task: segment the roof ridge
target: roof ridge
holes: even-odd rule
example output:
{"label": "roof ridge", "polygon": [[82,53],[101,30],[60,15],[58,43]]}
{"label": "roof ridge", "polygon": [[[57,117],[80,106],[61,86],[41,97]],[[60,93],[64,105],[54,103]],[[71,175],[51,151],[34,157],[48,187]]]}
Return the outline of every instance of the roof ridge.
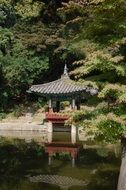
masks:
{"label": "roof ridge", "polygon": [[56,82],[69,80],[71,82],[76,82],[74,81],[69,78],[64,78],[66,77],[62,78],[62,77],[58,79],[53,81],[40,84],[36,85],[31,85],[34,86],[38,87],[42,85],[44,86],[48,84],[51,84]]}

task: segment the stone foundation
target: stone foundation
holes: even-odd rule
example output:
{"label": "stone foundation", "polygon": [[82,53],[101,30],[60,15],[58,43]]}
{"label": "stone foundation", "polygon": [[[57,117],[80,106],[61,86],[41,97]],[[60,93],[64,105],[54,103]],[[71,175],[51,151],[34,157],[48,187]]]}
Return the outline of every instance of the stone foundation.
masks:
{"label": "stone foundation", "polygon": [[14,131],[43,131],[47,130],[47,126],[45,125],[33,123],[0,123],[0,132],[1,130]]}

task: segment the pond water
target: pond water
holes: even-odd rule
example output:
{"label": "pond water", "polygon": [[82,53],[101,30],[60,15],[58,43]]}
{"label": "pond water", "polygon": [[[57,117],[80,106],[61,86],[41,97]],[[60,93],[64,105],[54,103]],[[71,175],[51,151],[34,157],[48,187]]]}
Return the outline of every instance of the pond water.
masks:
{"label": "pond water", "polygon": [[66,132],[58,133],[60,132],[53,132],[53,134],[46,134],[38,132],[9,132],[1,131],[0,136],[0,190],[58,190],[62,189],[79,190],[116,190],[117,186],[121,155],[120,157],[120,149],[119,145],[110,145],[106,146],[100,145],[90,145],[85,142],[81,140],[77,137],[76,142],[72,143],[71,137],[70,133]]}

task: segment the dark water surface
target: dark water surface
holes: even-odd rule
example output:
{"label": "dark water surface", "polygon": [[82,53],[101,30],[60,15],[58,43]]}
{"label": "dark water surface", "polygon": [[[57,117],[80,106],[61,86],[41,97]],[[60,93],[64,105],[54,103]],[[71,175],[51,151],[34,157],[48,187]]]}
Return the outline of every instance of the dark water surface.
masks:
{"label": "dark water surface", "polygon": [[[64,139],[63,134],[60,136],[58,132],[53,135],[53,140],[54,142],[53,147],[58,148],[59,152],[51,154],[51,165],[49,165],[49,157],[47,151],[47,146],[49,149],[53,145],[48,143],[36,142],[32,140],[28,141],[16,139],[8,139],[1,137],[0,140],[0,190],[57,190],[61,189],[80,190],[116,190],[117,188],[118,177],[120,165],[120,159],[121,159],[118,146],[93,146],[95,145],[88,146],[83,142],[76,141],[78,142],[73,145],[70,143],[66,143],[66,139]],[[77,146],[78,152],[75,162],[75,166],[72,168],[72,158],[69,149],[74,150]],[[82,181],[78,181],[84,183],[80,185],[75,185],[75,179]],[[63,152],[63,147],[68,148],[68,152]],[[34,180],[30,180],[30,177],[34,177]],[[60,152],[59,143],[61,147],[61,151]],[[65,133],[65,137],[70,135],[66,134]],[[59,142],[59,138],[63,142]],[[53,178],[55,174],[55,179]]]}

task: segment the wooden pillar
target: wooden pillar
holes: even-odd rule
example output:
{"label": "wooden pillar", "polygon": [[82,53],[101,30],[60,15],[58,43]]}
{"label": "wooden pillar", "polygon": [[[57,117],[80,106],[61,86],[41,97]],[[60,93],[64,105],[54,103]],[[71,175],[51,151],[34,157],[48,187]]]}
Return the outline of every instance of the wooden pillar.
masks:
{"label": "wooden pillar", "polygon": [[75,106],[76,106],[75,102],[75,98],[73,98],[72,101],[72,106],[71,104],[72,110],[75,110]]}
{"label": "wooden pillar", "polygon": [[77,151],[79,150],[76,149],[72,151],[71,152],[72,161],[71,159],[72,163],[72,167],[75,167],[75,160],[77,157]]}
{"label": "wooden pillar", "polygon": [[78,110],[80,110],[80,101],[79,99],[76,103],[77,109]]}
{"label": "wooden pillar", "polygon": [[52,162],[52,154],[49,153],[48,162],[49,167],[50,166]]}
{"label": "wooden pillar", "polygon": [[76,158],[72,157],[72,167],[75,167],[75,159]]}
{"label": "wooden pillar", "polygon": [[77,155],[77,153],[76,152],[72,152],[71,154],[72,160],[71,159],[72,163],[72,167],[75,167],[75,159]]}
{"label": "wooden pillar", "polygon": [[48,103],[49,111],[50,112],[54,111],[53,110],[52,103],[52,99],[49,99]]}

